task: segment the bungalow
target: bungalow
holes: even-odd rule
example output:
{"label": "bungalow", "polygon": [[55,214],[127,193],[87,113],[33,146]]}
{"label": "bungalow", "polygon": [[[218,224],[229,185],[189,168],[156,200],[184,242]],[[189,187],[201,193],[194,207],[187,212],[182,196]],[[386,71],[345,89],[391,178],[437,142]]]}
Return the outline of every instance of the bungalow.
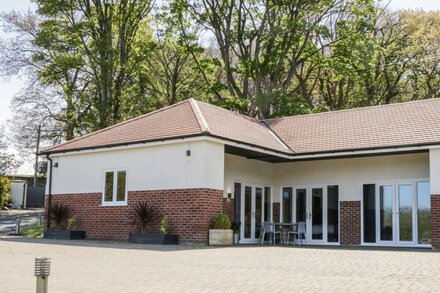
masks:
{"label": "bungalow", "polygon": [[182,242],[206,242],[211,217],[218,212],[226,212],[232,218],[240,221],[240,243],[256,243],[263,221],[285,222],[305,222],[308,244],[440,247],[440,99],[427,100],[265,120],[258,120],[191,99],[41,151],[50,161],[49,177],[46,190],[46,202],[69,204],[78,222],[78,226],[86,231],[88,239],[126,239],[133,228],[126,216],[129,209],[139,201],[146,200],[159,208],[169,219],[171,232],[179,234]]}

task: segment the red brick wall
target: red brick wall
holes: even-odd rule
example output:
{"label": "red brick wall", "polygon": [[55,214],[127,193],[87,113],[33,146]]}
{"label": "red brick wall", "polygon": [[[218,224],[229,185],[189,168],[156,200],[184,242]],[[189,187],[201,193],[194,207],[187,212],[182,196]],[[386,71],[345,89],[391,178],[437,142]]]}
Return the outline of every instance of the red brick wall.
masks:
{"label": "red brick wall", "polygon": [[228,214],[229,220],[230,218],[231,224],[234,220],[234,199],[223,198],[223,211],[227,216]]}
{"label": "red brick wall", "polygon": [[280,203],[278,202],[274,203],[273,204],[273,221],[276,223],[280,222]]}
{"label": "red brick wall", "polygon": [[[52,195],[52,204],[58,203],[62,203],[71,207],[71,216],[75,216],[78,222],[78,228],[86,231],[87,238],[94,239],[103,239],[126,240],[128,237],[128,233],[137,230],[130,223],[128,215],[131,208],[139,201],[148,200],[150,204],[156,206],[159,210],[162,216],[167,216],[170,224],[170,233],[178,234],[180,242],[195,242],[206,243],[208,238],[208,231],[212,216],[217,213],[222,212],[224,208],[223,201],[223,191],[210,189],[178,189],[170,190],[132,191],[128,193],[128,206],[102,207],[102,193]],[[159,232],[160,223],[160,219],[150,227],[151,232]]]}
{"label": "red brick wall", "polygon": [[439,249],[440,249],[440,194],[438,195],[431,195],[431,243],[434,248]]}
{"label": "red brick wall", "polygon": [[361,243],[361,201],[341,201],[340,204],[340,229],[341,227],[340,244],[343,245],[356,245]]}

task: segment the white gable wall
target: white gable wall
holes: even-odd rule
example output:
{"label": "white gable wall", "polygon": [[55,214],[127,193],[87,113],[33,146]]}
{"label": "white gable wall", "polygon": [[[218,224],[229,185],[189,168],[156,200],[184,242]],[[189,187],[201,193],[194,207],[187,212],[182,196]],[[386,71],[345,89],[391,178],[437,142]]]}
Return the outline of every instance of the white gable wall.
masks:
{"label": "white gable wall", "polygon": [[[58,167],[53,169],[52,194],[81,193],[94,193],[103,191],[104,172],[108,170],[127,169],[127,183],[128,191],[167,189],[200,188],[209,188],[222,190],[224,182],[223,178],[224,172],[224,145],[218,143],[206,141],[192,141],[179,143],[151,146],[94,152],[80,152],[68,155],[52,156],[54,163],[58,163]],[[186,150],[191,150],[191,156],[186,155]]]}
{"label": "white gable wall", "polygon": [[431,194],[439,195],[440,193],[440,148],[435,148],[437,149],[431,149],[429,153],[430,166],[431,186]]}

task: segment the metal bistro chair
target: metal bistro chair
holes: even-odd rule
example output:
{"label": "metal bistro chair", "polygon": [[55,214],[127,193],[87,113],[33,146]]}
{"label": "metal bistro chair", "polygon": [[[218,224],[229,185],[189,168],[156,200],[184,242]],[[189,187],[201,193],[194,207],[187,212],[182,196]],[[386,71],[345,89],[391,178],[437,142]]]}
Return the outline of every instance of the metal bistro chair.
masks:
{"label": "metal bistro chair", "polygon": [[306,223],[304,222],[300,222],[298,223],[298,227],[297,231],[298,233],[298,237],[300,240],[300,244],[302,245],[303,238],[307,246],[308,245],[306,235]]}
{"label": "metal bistro chair", "polygon": [[275,231],[275,224],[272,222],[263,222],[263,226],[261,232],[260,231],[260,236],[261,246],[262,244],[263,246],[266,235],[269,235],[269,244],[272,245],[272,239],[274,244],[275,244],[276,234],[279,234],[281,240],[281,235],[280,231]]}
{"label": "metal bistro chair", "polygon": [[291,227],[291,228],[287,235],[287,245],[289,244],[290,240],[290,236],[293,235],[293,237],[292,244],[295,245],[295,240],[298,239],[299,234],[298,231],[298,224],[293,224]]}

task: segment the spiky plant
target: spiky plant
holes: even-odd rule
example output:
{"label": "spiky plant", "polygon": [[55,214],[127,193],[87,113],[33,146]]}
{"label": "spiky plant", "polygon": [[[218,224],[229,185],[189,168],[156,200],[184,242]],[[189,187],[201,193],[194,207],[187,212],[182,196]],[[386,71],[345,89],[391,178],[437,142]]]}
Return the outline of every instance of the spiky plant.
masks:
{"label": "spiky plant", "polygon": [[136,204],[129,213],[129,216],[131,220],[131,224],[137,227],[138,232],[143,232],[147,231],[148,227],[153,223],[160,218],[160,214],[156,207],[151,205],[148,201],[141,201]]}
{"label": "spiky plant", "polygon": [[49,209],[49,216],[52,222],[52,226],[58,229],[66,228],[67,224],[67,220],[69,216],[70,212],[70,208],[68,206],[61,204],[53,204]]}

